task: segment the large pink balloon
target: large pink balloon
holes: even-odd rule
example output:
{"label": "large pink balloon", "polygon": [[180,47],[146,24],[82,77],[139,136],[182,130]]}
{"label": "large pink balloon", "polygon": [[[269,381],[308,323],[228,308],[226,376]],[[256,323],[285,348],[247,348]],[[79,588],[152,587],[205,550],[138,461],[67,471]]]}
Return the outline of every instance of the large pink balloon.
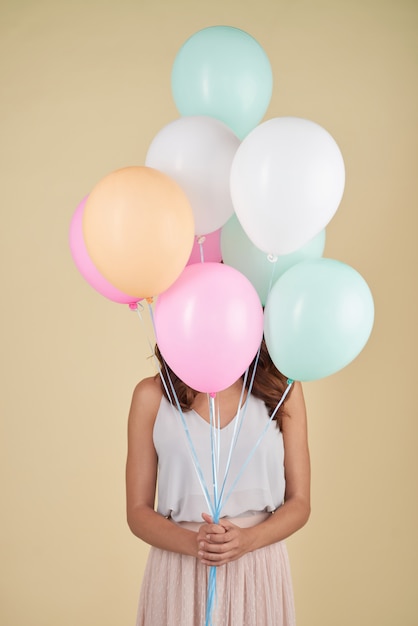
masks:
{"label": "large pink balloon", "polygon": [[262,340],[263,328],[263,311],[257,292],[245,276],[233,268],[219,263],[201,263],[187,266],[177,281],[157,298],[155,309],[155,327],[157,343],[164,358],[175,373],[190,387],[200,392],[216,393],[232,385],[245,371],[255,356]]}
{"label": "large pink balloon", "polygon": [[103,277],[92,262],[89,256],[85,245],[82,226],[84,209],[87,198],[86,196],[79,204],[72,218],[70,226],[69,237],[70,250],[74,261],[77,268],[86,281],[100,294],[112,301],[123,304],[132,304],[138,301],[139,298],[125,294],[116,288]]}
{"label": "large pink balloon", "polygon": [[220,262],[222,259],[221,246],[220,248],[221,229],[219,229],[203,236],[195,236],[194,244],[187,265],[203,262]]}

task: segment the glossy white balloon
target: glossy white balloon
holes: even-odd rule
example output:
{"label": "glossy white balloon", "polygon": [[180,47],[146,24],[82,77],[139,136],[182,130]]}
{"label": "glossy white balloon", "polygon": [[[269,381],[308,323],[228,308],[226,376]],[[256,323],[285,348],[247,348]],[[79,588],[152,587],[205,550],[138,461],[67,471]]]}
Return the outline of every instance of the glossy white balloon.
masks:
{"label": "glossy white balloon", "polygon": [[236,214],[245,232],[255,246],[270,254],[280,255],[287,254],[299,249],[326,227],[339,207],[344,192],[345,178],[344,161],[339,147],[328,131],[312,121],[294,117],[272,118],[255,128],[242,142],[235,155],[231,170],[231,195]]}

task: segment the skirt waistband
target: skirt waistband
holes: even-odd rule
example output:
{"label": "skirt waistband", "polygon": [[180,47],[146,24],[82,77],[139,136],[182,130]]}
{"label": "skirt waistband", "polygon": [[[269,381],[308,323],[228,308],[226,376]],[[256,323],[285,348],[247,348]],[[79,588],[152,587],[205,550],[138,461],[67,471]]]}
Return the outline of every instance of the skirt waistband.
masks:
{"label": "skirt waistband", "polygon": [[[272,513],[268,512],[260,512],[247,516],[226,518],[234,524],[242,528],[254,526],[264,521],[269,518]],[[176,524],[190,530],[197,531],[204,522],[205,521],[199,522],[184,521],[182,522],[175,522],[172,520]]]}

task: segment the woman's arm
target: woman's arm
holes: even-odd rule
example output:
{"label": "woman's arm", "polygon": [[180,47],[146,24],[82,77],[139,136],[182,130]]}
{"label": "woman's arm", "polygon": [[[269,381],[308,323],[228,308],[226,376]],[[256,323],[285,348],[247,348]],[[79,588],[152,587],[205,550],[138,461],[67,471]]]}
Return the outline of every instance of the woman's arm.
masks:
{"label": "woman's arm", "polygon": [[171,551],[188,555],[197,556],[198,547],[196,539],[197,533],[183,528],[166,519],[154,510],[156,489],[158,460],[153,441],[153,427],[162,396],[161,388],[158,379],[148,378],[140,382],[135,389],[132,400],[128,422],[128,450],[126,470],[127,518],[128,524],[133,534],[152,546]]}
{"label": "woman's arm", "polygon": [[203,515],[207,523],[200,528],[197,539],[199,546],[199,557],[206,565],[220,565],[238,558],[246,553],[285,539],[303,526],[308,520],[310,513],[310,465],[307,432],[306,408],[300,383],[294,383],[294,387],[286,404],[286,414],[282,422],[282,430],[284,439],[286,491],[284,504],[264,522],[249,528],[240,528],[226,519],[217,524],[212,524],[209,516]]}

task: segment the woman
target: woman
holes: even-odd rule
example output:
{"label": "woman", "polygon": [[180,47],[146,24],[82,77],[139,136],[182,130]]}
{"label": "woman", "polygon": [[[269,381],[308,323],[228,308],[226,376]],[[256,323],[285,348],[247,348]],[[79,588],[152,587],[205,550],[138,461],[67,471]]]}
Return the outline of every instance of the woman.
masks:
{"label": "woman", "polygon": [[[180,417],[158,377],[142,380],[135,389],[129,414],[127,472],[127,514],[129,527],[135,535],[152,546],[141,590],[137,626],[200,626],[204,624],[209,566],[217,566],[217,595],[214,604],[213,623],[218,626],[293,626],[295,622],[292,589],[286,550],[283,540],[307,523],[310,511],[310,469],[305,405],[301,385],[296,382],[269,426],[269,419],[286,389],[286,380],[273,365],[263,341],[251,393],[246,394],[252,376],[248,376],[244,395],[242,379],[216,395],[215,402],[220,421],[220,476],[225,467],[236,420],[241,419],[241,428],[231,459],[225,492],[229,494],[218,524],[213,523]],[[207,395],[190,390],[164,363],[162,371],[169,372],[207,485],[211,485],[210,414]],[[253,447],[267,425],[268,430],[255,452]],[[158,475],[158,506],[155,508]]]}

